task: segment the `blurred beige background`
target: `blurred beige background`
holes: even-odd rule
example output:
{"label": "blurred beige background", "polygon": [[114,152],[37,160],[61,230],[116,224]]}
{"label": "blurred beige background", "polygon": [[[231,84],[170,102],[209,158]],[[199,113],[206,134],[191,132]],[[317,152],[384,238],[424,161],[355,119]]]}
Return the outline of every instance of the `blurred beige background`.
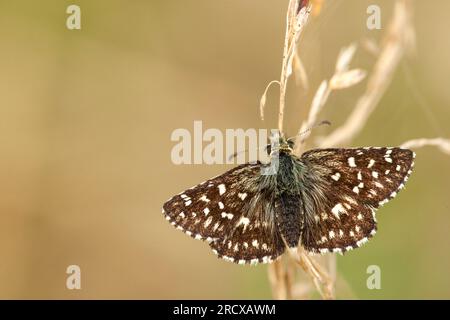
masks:
{"label": "blurred beige background", "polygon": [[[266,122],[261,122],[258,115],[259,99],[267,83],[279,76],[287,1],[270,0],[184,1],[165,0],[139,1],[110,0],[44,1],[1,0],[0,10],[0,298],[86,299],[99,298],[271,298],[265,266],[244,267],[218,260],[205,244],[190,238],[170,226],[161,215],[161,204],[172,195],[225,170],[230,166],[174,166],[170,159],[170,133],[177,128],[191,129],[194,120],[202,120],[205,128],[273,128],[276,124],[276,89],[269,94]],[[347,296],[370,299],[387,298],[450,298],[450,211],[450,159],[433,148],[419,149],[415,172],[403,193],[380,211],[378,235],[364,247],[338,259],[339,272],[351,287]],[[354,145],[397,145],[411,138],[443,136],[450,137],[450,90],[450,43],[446,34],[450,27],[450,2],[443,0],[415,1],[417,52],[400,66],[390,88]],[[368,31],[366,27],[366,6],[375,3],[381,6],[384,27],[391,15],[393,1],[328,0],[320,16],[311,20],[301,45],[301,55],[307,67],[312,89],[308,93],[290,84],[286,128],[291,135],[299,127],[313,92],[321,80],[331,75],[339,48],[368,37],[379,39],[383,31]],[[326,134],[341,124],[365,86],[359,85],[332,96],[322,116],[334,123],[333,127],[317,129],[316,134]],[[78,4],[82,11],[82,31],[69,31],[65,26],[67,5]],[[82,290],[66,290],[66,267],[71,264],[80,265],[82,272]],[[382,289],[373,291],[366,289],[367,265],[378,264],[382,271]],[[375,58],[360,48],[352,65],[370,70]]]}

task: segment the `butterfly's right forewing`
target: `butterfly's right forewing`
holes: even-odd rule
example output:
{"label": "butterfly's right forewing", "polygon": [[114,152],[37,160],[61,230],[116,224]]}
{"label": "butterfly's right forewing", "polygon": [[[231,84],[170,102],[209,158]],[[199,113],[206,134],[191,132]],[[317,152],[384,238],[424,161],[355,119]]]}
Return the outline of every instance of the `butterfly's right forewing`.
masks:
{"label": "butterfly's right forewing", "polygon": [[304,187],[302,191],[303,202],[311,205],[305,208],[305,215],[314,218],[315,223],[311,223],[306,227],[302,237],[302,244],[309,252],[344,252],[360,246],[376,233],[376,224],[375,209],[392,199],[403,187],[412,171],[414,155],[412,151],[399,148],[358,148],[356,149],[317,149],[309,151],[302,155],[301,160],[306,169],[304,175]]}

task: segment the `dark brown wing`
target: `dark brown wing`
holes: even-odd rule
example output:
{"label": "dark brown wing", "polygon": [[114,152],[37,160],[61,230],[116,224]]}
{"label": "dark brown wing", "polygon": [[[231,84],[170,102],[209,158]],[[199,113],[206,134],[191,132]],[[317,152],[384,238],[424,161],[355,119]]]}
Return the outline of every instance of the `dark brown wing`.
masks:
{"label": "dark brown wing", "polygon": [[215,253],[221,258],[238,263],[265,263],[273,260],[283,253],[285,248],[277,230],[272,225],[268,217],[272,216],[270,201],[264,195],[260,188],[259,179],[261,172],[261,163],[241,165],[214,178],[206,181],[171,198],[163,206],[163,212],[167,220],[175,227],[196,239],[207,241]]}
{"label": "dark brown wing", "polygon": [[[308,225],[309,229],[302,234],[302,244],[309,251],[314,253],[337,252],[344,252],[360,246],[376,233],[376,226],[375,209],[394,198],[403,187],[412,171],[415,154],[409,150],[398,148],[358,148],[356,149],[317,149],[304,153],[300,159],[307,169],[304,175],[305,183],[314,183],[315,187],[303,188],[302,197],[303,202],[310,205],[305,207],[305,215],[313,217],[314,222]],[[318,193],[321,199],[317,201]],[[307,191],[314,188],[314,192]]]}

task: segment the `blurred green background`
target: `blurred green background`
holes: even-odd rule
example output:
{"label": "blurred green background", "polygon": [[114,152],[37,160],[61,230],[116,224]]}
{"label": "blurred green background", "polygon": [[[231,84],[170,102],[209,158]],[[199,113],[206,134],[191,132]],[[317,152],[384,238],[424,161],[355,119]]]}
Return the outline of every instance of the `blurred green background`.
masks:
{"label": "blurred green background", "polygon": [[[268,82],[279,77],[287,0],[174,1],[114,0],[43,1],[1,0],[0,5],[0,195],[0,298],[88,298],[194,298],[271,298],[266,266],[244,267],[218,260],[206,245],[172,228],[161,216],[161,206],[168,197],[231,167],[218,165],[174,166],[170,158],[172,131],[177,128],[192,128],[194,120],[203,120],[204,128],[272,128],[276,126],[277,89],[269,93],[266,122],[260,121],[258,112],[260,96]],[[348,283],[355,298],[450,298],[450,199],[450,158],[431,148],[418,150],[416,169],[404,192],[379,212],[379,233],[366,246],[337,259],[339,272]],[[422,1],[415,2],[415,25],[417,33],[417,51],[401,64],[386,95],[353,145],[397,145],[411,138],[443,136],[450,137],[450,90],[450,43],[446,34],[450,27],[450,2],[444,0]],[[299,48],[311,82],[311,89],[306,92],[291,81],[288,91],[286,130],[291,135],[299,127],[315,90],[321,81],[332,74],[336,58],[342,46],[368,38],[380,39],[383,30],[370,31],[366,29],[367,5],[380,4],[384,29],[392,13],[393,1],[328,0],[319,16],[312,18]],[[321,117],[331,121],[334,126],[316,129],[315,134],[327,134],[342,123],[363,91],[365,83],[332,95]],[[66,267],[71,264],[80,265],[82,274],[82,290],[66,290]],[[66,7],[74,3],[82,8],[82,30],[66,29]],[[382,290],[367,290],[366,267],[375,264],[382,269]],[[360,47],[351,66],[370,70],[375,58]]]}

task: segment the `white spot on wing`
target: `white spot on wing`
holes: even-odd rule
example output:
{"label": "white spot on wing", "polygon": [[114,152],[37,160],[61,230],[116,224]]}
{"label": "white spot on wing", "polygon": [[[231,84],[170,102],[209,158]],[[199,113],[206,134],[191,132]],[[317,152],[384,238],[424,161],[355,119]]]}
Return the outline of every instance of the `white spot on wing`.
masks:
{"label": "white spot on wing", "polygon": [[358,180],[362,180],[362,175],[360,170],[357,175]]}
{"label": "white spot on wing", "polygon": [[220,184],[219,186],[218,184],[219,194],[222,195],[225,193],[226,189],[225,185],[224,184]]}
{"label": "white spot on wing", "polygon": [[339,180],[341,176],[339,172],[336,172],[335,174],[331,176],[332,179],[336,181],[337,181]]}
{"label": "white spot on wing", "polygon": [[247,198],[247,193],[238,193],[238,197],[242,200],[245,200],[246,196]]}
{"label": "white spot on wing", "polygon": [[236,226],[244,225],[242,226],[244,226],[243,231],[244,233],[246,229],[246,228],[250,223],[250,219],[249,219],[246,217],[241,217]]}
{"label": "white spot on wing", "polygon": [[350,167],[356,167],[355,158],[353,157],[349,157],[348,159],[348,163]]}
{"label": "white spot on wing", "polygon": [[222,212],[221,214],[222,218],[228,218],[230,220],[232,219],[234,215],[230,213]]}
{"label": "white spot on wing", "polygon": [[332,209],[332,213],[338,218],[339,218],[340,213],[346,213],[346,211],[342,205],[343,204],[339,203],[335,205]]}
{"label": "white spot on wing", "polygon": [[364,238],[360,240],[356,243],[359,248],[360,246],[368,241],[368,239],[369,238],[365,237]]}

